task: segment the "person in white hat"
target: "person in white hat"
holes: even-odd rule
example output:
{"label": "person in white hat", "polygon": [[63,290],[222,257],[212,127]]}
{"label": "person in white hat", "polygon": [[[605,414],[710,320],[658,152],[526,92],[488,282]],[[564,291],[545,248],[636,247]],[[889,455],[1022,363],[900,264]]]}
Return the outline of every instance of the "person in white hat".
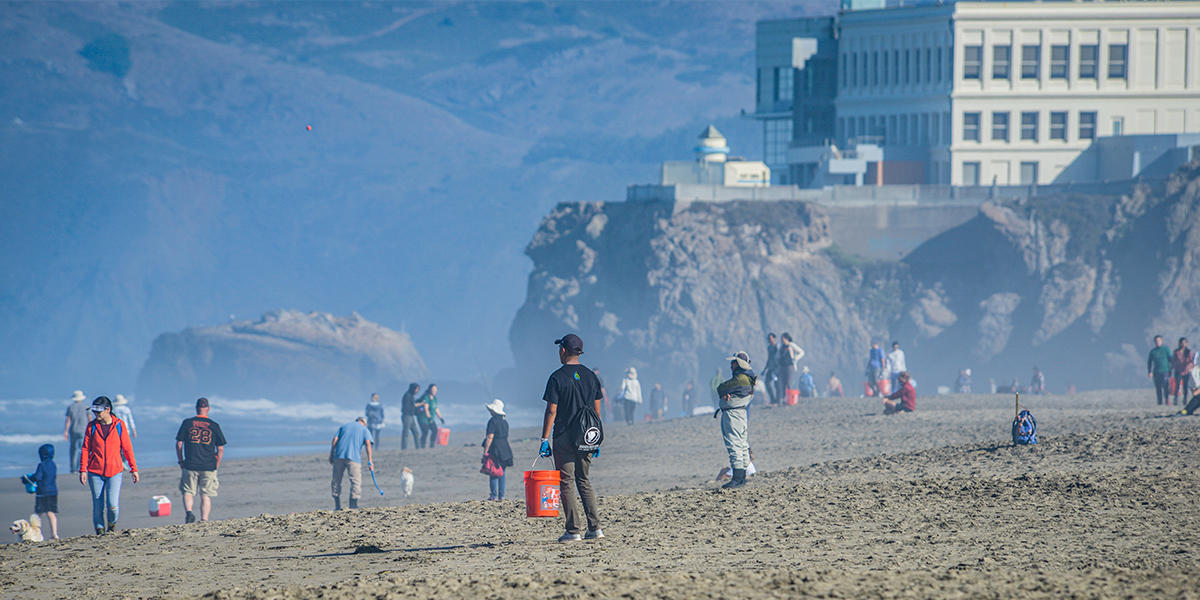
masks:
{"label": "person in white hat", "polygon": [[71,401],[66,410],[63,440],[69,440],[71,473],[79,472],[80,456],[83,440],[87,426],[93,416],[88,405],[83,402],[86,398],[81,390],[74,390]]}
{"label": "person in white hat", "polygon": [[132,412],[128,405],[128,400],[121,394],[117,394],[113,403],[113,411],[114,415],[123,421],[128,425],[132,438],[137,438],[137,431]]}
{"label": "person in white hat", "polygon": [[509,426],[506,420],[503,401],[497,398],[485,405],[491,416],[486,427],[486,435],[482,443],[483,449],[483,458],[485,462],[489,459],[501,471],[498,476],[489,473],[489,501],[499,501],[504,499],[506,486],[505,470],[513,465],[513,454],[508,441]]}
{"label": "person in white hat", "polygon": [[745,351],[741,351],[729,356],[732,377],[718,386],[717,393],[720,400],[719,408],[713,417],[721,416],[721,430],[725,447],[729,456],[732,479],[722,487],[728,489],[737,488],[745,485],[749,465],[748,420],[747,409],[752,399],[757,377],[751,369],[749,356]]}

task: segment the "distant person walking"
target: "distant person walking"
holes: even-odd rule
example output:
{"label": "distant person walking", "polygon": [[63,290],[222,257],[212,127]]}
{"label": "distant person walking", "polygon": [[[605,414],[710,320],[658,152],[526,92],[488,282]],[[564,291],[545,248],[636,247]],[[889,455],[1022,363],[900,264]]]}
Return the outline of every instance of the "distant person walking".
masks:
{"label": "distant person walking", "polygon": [[401,432],[402,438],[401,449],[406,450],[409,436],[411,436],[415,448],[423,448],[418,421],[419,410],[416,404],[416,395],[420,388],[418,383],[410,383],[406,392],[402,397],[401,406],[402,427]]}
{"label": "distant person walking", "polygon": [[185,523],[195,523],[194,500],[197,495],[201,496],[200,521],[208,521],[211,513],[212,501],[218,494],[219,483],[218,472],[223,456],[226,440],[218,423],[208,417],[210,406],[208,398],[202,397],[195,402],[196,415],[183,420],[176,434],[176,454],[181,470],[179,489],[182,495],[185,512]]}
{"label": "distant person walking", "polygon": [[781,343],[779,353],[780,366],[779,370],[785,392],[783,399],[787,398],[786,393],[789,389],[798,391],[797,371],[799,367],[799,362],[805,355],[805,351],[796,344],[790,334],[785,332],[781,336]]}
{"label": "distant person walking", "polygon": [[961,369],[955,384],[955,389],[956,393],[967,394],[971,393],[971,369]]}
{"label": "distant person walking", "polygon": [[38,448],[38,453],[40,462],[33,473],[26,477],[36,485],[34,513],[49,521],[53,539],[59,539],[57,528],[58,498],[58,490],[56,481],[57,467],[54,458],[54,444],[44,444]]}
{"label": "distant person walking", "polygon": [[438,407],[438,400],[437,396],[438,388],[436,384],[430,384],[417,403],[418,413],[418,419],[422,432],[422,446],[431,448],[437,443],[438,421],[444,424],[445,420],[442,416]]}
{"label": "distant person walking", "polygon": [[629,425],[633,425],[636,407],[642,403],[643,399],[636,368],[631,366],[627,368],[624,378],[621,383],[620,396],[623,403],[625,422]]}
{"label": "distant person walking", "polygon": [[1157,335],[1153,338],[1154,346],[1149,353],[1147,364],[1148,375],[1153,381],[1156,391],[1158,405],[1170,404],[1169,385],[1169,380],[1171,368],[1171,353],[1163,344],[1163,339],[1161,335]]}
{"label": "distant person walking", "polygon": [[382,430],[385,426],[385,413],[383,405],[380,402],[378,393],[373,393],[368,403],[365,408],[365,413],[367,421],[367,425],[377,449],[380,444],[380,435]]}
{"label": "distant person walking", "polygon": [[1190,375],[1193,367],[1196,362],[1196,355],[1188,346],[1188,341],[1186,337],[1181,337],[1172,356],[1172,368],[1175,381],[1175,400],[1177,405],[1187,402],[1190,396],[1188,388],[1192,388]]}
{"label": "distant person walking", "polygon": [[766,358],[761,376],[768,395],[768,401],[770,405],[778,405],[782,399],[777,386],[778,379],[776,375],[777,369],[777,360],[779,349],[775,333],[772,332],[767,335],[767,347]]}
{"label": "distant person walking", "polygon": [[63,439],[69,441],[69,466],[71,473],[79,472],[80,460],[80,453],[87,426],[92,417],[92,413],[84,402],[86,398],[81,390],[75,390],[72,395],[71,402],[66,409]]}
{"label": "distant person walking", "polygon": [[482,444],[484,457],[490,457],[494,464],[502,470],[500,476],[489,476],[489,500],[499,501],[504,499],[506,489],[506,469],[514,464],[513,455],[508,439],[509,427],[504,410],[504,403],[499,399],[495,399],[490,403],[485,405],[491,416],[486,426],[485,437]]}
{"label": "distant person walking", "polygon": [[371,433],[367,430],[365,417],[359,417],[354,421],[342,425],[331,441],[329,461],[333,468],[332,472],[331,489],[335,510],[341,510],[341,492],[343,476],[348,474],[350,486],[349,495],[349,508],[357,509],[361,495],[362,473],[362,448],[366,448],[367,468],[373,472]]}
{"label": "distant person walking", "polygon": [[728,489],[738,488],[745,484],[747,471],[750,461],[749,453],[747,408],[752,400],[756,377],[750,366],[749,355],[743,351],[730,355],[731,378],[718,385],[719,407],[717,412],[720,416],[722,437],[729,457],[732,479],[722,487]]}
{"label": "distant person walking", "polygon": [[878,342],[873,342],[870,350],[866,368],[867,386],[871,396],[876,396],[880,393],[878,382],[883,379],[885,374],[884,367],[886,360],[883,350],[880,347]]}
{"label": "distant person walking", "polygon": [[[581,364],[579,358],[583,352],[583,342],[576,334],[567,334],[556,341],[561,367],[552,373],[548,379],[543,398],[546,403],[539,455],[545,457],[553,456],[560,478],[560,500],[565,519],[565,533],[557,540],[561,543],[579,541],[585,515],[587,528],[583,539],[596,539],[603,538],[596,497],[589,479],[590,460],[599,454],[598,449],[594,453],[580,452],[578,447],[582,441],[576,438],[589,410],[593,411],[598,419],[601,398],[600,385],[593,372]],[[576,499],[576,491],[582,504],[582,515]]]}
{"label": "distant person walking", "polygon": [[897,375],[898,388],[883,401],[884,409],[884,414],[892,414],[900,412],[911,412],[915,411],[915,402],[916,394],[914,386],[911,384],[908,372],[902,372]]}
{"label": "distant person walking", "polygon": [[122,458],[129,463],[133,483],[138,483],[140,479],[127,426],[112,414],[112,401],[105,396],[99,396],[93,401],[91,409],[95,416],[87,427],[81,448],[79,478],[81,485],[89,485],[93,507],[93,525],[97,535],[115,531],[117,521],[119,517],[119,496],[125,467]]}
{"label": "distant person walking", "polygon": [[683,391],[681,394],[681,416],[690,416],[693,414],[695,407],[695,391],[693,382],[688,382],[685,386]]}
{"label": "distant person walking", "polygon": [[893,393],[900,388],[899,374],[907,371],[905,353],[900,347],[898,341],[893,341],[891,351],[887,356],[887,368],[890,375],[892,388]]}
{"label": "distant person walking", "polygon": [[661,383],[656,382],[653,387],[651,395],[651,408],[654,420],[662,420],[668,408],[668,399],[662,387]]}
{"label": "distant person walking", "polygon": [[129,428],[131,437],[134,439],[138,438],[137,430],[132,411],[128,405],[128,400],[121,394],[117,394],[113,402],[113,414],[124,422]]}
{"label": "distant person walking", "polygon": [[1034,366],[1029,389],[1029,393],[1034,394],[1041,395],[1045,394],[1045,377],[1043,372],[1036,366]]}

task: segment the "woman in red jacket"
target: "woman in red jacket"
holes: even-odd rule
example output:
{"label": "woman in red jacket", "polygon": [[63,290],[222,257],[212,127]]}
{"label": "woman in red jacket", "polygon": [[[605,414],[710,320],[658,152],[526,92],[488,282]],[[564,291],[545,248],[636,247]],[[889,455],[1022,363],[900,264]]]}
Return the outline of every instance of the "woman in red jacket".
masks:
{"label": "woman in red jacket", "polygon": [[[93,401],[92,410],[96,416],[88,425],[84,436],[81,454],[80,473],[80,485],[89,485],[93,502],[93,522],[97,535],[114,531],[119,514],[119,497],[124,468],[122,457],[128,462],[133,482],[138,484],[139,474],[135,461],[127,425],[112,414],[112,404],[109,398],[100,395]],[[107,528],[105,522],[105,505],[107,505]]]}

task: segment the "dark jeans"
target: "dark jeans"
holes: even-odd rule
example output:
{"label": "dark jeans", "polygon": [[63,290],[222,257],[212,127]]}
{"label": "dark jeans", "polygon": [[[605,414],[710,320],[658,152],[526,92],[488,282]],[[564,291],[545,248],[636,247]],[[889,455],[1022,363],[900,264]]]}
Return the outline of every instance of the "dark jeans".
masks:
{"label": "dark jeans", "polygon": [[554,461],[560,477],[560,496],[562,511],[565,516],[565,528],[567,533],[576,534],[581,533],[581,526],[584,525],[576,499],[576,491],[582,503],[582,512],[586,517],[587,531],[594,531],[600,529],[600,525],[595,494],[588,477],[591,455],[587,453],[578,453],[570,444],[564,436],[554,438],[553,451]]}
{"label": "dark jeans", "polygon": [[786,401],[786,390],[791,388],[792,381],[795,370],[790,362],[779,369],[777,375],[779,378],[777,385],[777,393],[781,402]]}
{"label": "dark jeans", "polygon": [[77,435],[72,432],[69,436],[70,456],[70,473],[78,473],[81,457],[81,451],[83,439],[83,434]]}
{"label": "dark jeans", "polygon": [[408,439],[410,434],[415,448],[424,448],[421,439],[421,435],[415,415],[408,414],[402,416],[401,443],[401,449],[404,450],[408,448]]}
{"label": "dark jeans", "polygon": [[1176,375],[1175,378],[1176,388],[1175,403],[1178,405],[1188,401],[1190,397],[1190,375]]}
{"label": "dark jeans", "polygon": [[1169,384],[1170,373],[1154,373],[1153,377],[1157,398],[1157,404],[1161,405],[1166,404],[1170,405]]}
{"label": "dark jeans", "polygon": [[434,421],[430,421],[426,422],[421,422],[421,439],[422,447],[433,447],[436,443],[438,427]]}
{"label": "dark jeans", "polygon": [[779,398],[775,380],[774,379],[775,373],[773,369],[769,369],[763,373],[764,384],[767,390],[769,404],[773,405],[779,403]]}
{"label": "dark jeans", "polygon": [[623,400],[624,406],[624,415],[626,423],[630,425],[634,425],[634,415],[637,403],[627,400]]}

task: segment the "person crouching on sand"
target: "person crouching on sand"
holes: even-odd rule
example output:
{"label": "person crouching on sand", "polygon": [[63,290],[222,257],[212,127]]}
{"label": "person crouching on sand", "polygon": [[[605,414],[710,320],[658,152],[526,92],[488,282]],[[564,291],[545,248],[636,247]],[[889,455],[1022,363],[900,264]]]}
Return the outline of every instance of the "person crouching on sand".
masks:
{"label": "person crouching on sand", "polygon": [[910,374],[906,371],[902,371],[897,376],[897,380],[899,384],[899,389],[887,396],[883,403],[884,407],[884,414],[893,414],[899,412],[913,412],[915,409],[915,389],[910,381]]}
{"label": "person crouching on sand", "polygon": [[749,465],[748,422],[747,408],[753,398],[753,393],[757,378],[751,369],[748,354],[744,350],[729,357],[732,376],[717,387],[717,394],[720,402],[718,411],[714,416],[720,415],[723,440],[729,456],[732,479],[722,487],[728,489],[737,488],[745,485],[747,470]]}

